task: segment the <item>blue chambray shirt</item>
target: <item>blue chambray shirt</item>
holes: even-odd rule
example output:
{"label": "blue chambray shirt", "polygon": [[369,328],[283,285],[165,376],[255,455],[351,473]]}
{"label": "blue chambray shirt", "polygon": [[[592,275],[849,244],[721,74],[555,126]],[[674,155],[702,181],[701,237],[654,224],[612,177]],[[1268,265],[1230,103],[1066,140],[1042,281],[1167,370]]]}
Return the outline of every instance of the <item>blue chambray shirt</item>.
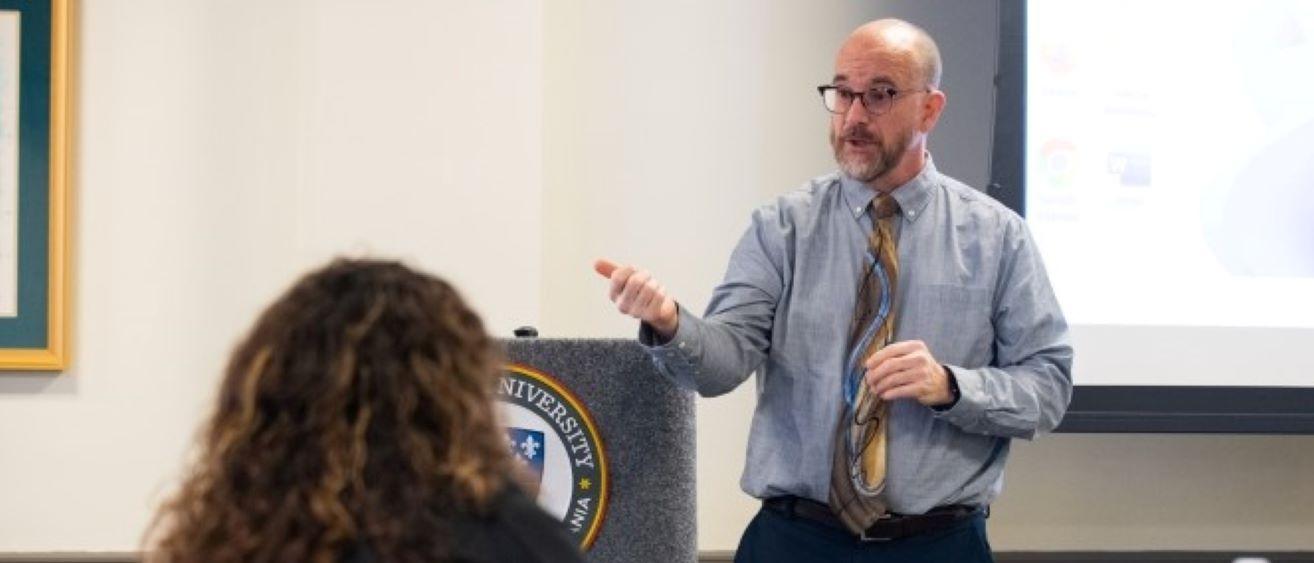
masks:
{"label": "blue chambray shirt", "polygon": [[[1067,325],[1049,283],[1040,256],[1022,218],[993,199],[937,171],[930,159],[920,174],[891,193],[901,206],[897,243],[900,267],[895,341],[923,340],[934,357],[954,373],[962,398],[951,408],[940,412],[908,399],[891,402],[886,493],[891,512],[919,515],[936,506],[955,504],[989,505],[999,494],[1011,437],[1028,439],[1059,424],[1070,400],[1072,351]],[[702,319],[680,307],[678,330],[670,342],[659,344],[645,324],[639,336],[661,372],[680,386],[710,397],[726,393],[757,372],[757,396],[741,487],[757,499],[790,494],[827,502],[834,435],[843,404],[841,393],[847,338],[872,220],[866,211],[876,192],[837,172],[816,179],[753,212],[751,224],[732,254],[724,281],[717,287]]]}

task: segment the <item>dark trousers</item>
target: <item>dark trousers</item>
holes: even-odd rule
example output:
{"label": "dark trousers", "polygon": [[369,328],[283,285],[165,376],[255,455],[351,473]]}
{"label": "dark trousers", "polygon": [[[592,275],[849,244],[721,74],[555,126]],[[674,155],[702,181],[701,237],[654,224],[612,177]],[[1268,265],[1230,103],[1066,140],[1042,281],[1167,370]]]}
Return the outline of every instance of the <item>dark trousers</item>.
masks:
{"label": "dark trousers", "polygon": [[994,563],[986,535],[984,515],[978,515],[943,529],[915,536],[884,542],[863,542],[845,531],[803,518],[761,509],[745,531],[735,556],[735,563],[867,563],[888,562],[911,563]]}

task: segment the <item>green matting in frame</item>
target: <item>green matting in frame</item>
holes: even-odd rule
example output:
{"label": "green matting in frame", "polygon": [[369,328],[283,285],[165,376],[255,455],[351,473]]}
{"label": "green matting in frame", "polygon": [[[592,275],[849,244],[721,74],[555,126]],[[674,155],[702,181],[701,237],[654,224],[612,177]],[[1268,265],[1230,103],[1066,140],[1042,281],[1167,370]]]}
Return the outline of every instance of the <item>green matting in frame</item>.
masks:
{"label": "green matting in frame", "polygon": [[69,0],[0,0],[0,371],[63,370],[66,366],[69,352],[68,299],[68,242],[66,216],[68,182]]}

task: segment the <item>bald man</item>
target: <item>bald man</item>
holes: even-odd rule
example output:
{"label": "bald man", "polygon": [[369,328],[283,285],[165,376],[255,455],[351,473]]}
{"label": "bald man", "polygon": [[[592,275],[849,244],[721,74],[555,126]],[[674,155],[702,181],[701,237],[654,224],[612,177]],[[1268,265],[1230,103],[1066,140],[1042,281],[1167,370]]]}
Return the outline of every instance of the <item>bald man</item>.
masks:
{"label": "bald man", "polygon": [[622,313],[641,319],[639,338],[666,377],[707,397],[726,393],[757,372],[758,390],[741,487],[764,504],[742,537],[735,561],[765,562],[852,561],[992,561],[983,519],[1001,490],[1003,469],[1012,438],[1029,439],[1058,425],[1070,401],[1072,352],[1066,324],[1023,219],[987,196],[937,171],[926,142],[945,106],[938,47],[926,31],[904,21],[880,20],[857,28],[839,48],[831,82],[818,88],[830,118],[830,142],[839,168],[756,210],[702,319],[680,306],[646,270],[599,260],[594,269],[610,280],[610,297]]}

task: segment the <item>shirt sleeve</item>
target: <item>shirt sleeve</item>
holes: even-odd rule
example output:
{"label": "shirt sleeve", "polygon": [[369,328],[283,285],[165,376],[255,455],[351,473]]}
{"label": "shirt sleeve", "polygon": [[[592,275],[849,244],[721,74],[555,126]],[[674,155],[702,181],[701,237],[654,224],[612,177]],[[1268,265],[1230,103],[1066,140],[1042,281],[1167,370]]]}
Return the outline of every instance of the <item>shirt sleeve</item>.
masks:
{"label": "shirt sleeve", "polygon": [[790,224],[775,205],[763,207],[754,213],[752,223],[739,241],[731,257],[724,280],[714,291],[705,315],[701,319],[680,306],[678,329],[669,341],[661,342],[650,326],[641,323],[638,341],[647,348],[660,372],[681,387],[694,390],[704,397],[721,395],[734,389],[762,365],[769,350],[775,311],[785,284],[787,241],[793,232]]}
{"label": "shirt sleeve", "polygon": [[962,396],[952,408],[936,412],[937,416],[969,432],[1014,438],[1032,439],[1037,433],[1055,429],[1065,413],[1072,394],[1071,370],[1073,354],[1067,325],[1045,271],[1041,258],[1025,224],[1016,217],[1005,229],[1001,268],[995,291],[992,321],[995,332],[994,360],[989,366],[976,368],[948,365],[957,381]]}

